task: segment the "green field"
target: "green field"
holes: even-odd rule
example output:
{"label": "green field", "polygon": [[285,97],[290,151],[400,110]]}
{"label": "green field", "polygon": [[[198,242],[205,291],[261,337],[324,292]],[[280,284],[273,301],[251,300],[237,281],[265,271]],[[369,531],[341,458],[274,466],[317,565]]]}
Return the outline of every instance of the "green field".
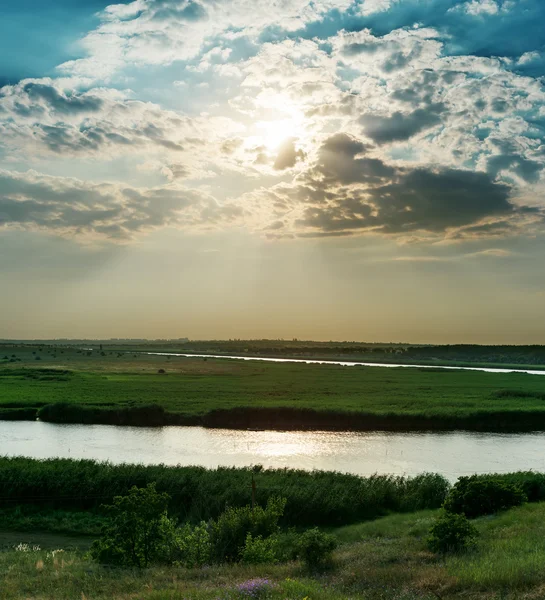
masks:
{"label": "green field", "polygon": [[[328,421],[333,428],[385,428],[406,429],[453,429],[457,428],[502,430],[545,428],[545,376],[512,373],[501,374],[472,371],[413,368],[352,367],[288,363],[245,362],[234,360],[152,356],[109,348],[90,352],[68,347],[61,349],[44,346],[0,348],[0,357],[7,357],[0,366],[0,415],[4,418],[35,418],[35,411],[46,405],[63,404],[74,407],[71,413],[40,414],[43,419],[79,422],[100,422],[115,410],[131,411],[143,406],[156,405],[168,413],[164,423],[184,422],[217,426],[251,426],[253,418],[257,426],[286,427],[327,427]],[[76,413],[79,408],[88,409],[81,419]],[[328,418],[332,413],[340,417],[337,421]],[[354,415],[360,415],[360,421],[352,421]],[[276,412],[282,418],[273,420]]]}

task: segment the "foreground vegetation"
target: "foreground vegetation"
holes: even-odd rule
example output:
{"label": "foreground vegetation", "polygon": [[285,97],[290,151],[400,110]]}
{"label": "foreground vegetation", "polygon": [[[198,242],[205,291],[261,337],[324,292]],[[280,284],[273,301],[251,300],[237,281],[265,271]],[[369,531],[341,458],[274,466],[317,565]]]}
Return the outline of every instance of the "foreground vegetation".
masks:
{"label": "foreground vegetation", "polygon": [[[0,598],[74,599],[219,600],[269,599],[274,600],[353,600],[508,599],[538,600],[545,590],[545,474],[533,473],[463,477],[452,487],[439,475],[427,475],[411,479],[384,477],[363,478],[335,473],[237,469],[204,469],[97,464],[90,461],[5,459],[0,459],[1,502],[0,513]],[[257,484],[255,508],[249,507],[252,475]]]}
{"label": "foreground vegetation", "polygon": [[[280,469],[220,468],[213,470],[197,467],[177,467],[130,465],[114,465],[86,460],[55,459],[42,461],[33,459],[0,457],[0,480],[2,484],[0,503],[13,527],[17,527],[17,520],[39,519],[35,508],[66,511],[89,511],[93,514],[114,496],[127,493],[132,486],[143,487],[155,482],[158,491],[168,493],[171,499],[169,510],[176,518],[193,523],[217,517],[227,506],[238,507],[248,504],[251,498],[251,482],[255,481],[255,501],[264,506],[271,494],[287,499],[282,524],[286,526],[340,525],[377,517],[390,512],[402,512],[439,507],[445,499],[450,484],[440,475],[430,474],[409,478],[378,475],[366,478],[353,475],[320,471],[312,472]],[[79,532],[85,531],[85,520],[75,515],[65,515],[58,519],[54,531],[68,532],[71,520],[77,522]],[[95,527],[91,519],[90,527]],[[14,513],[17,506],[19,514]]]}
{"label": "foreground vegetation", "polygon": [[25,546],[0,553],[1,598],[6,600],[15,598],[96,599],[190,600],[264,598],[288,600],[339,600],[348,598],[371,600],[491,599],[516,600],[539,600],[545,591],[545,504],[539,503],[515,508],[491,517],[484,517],[473,521],[479,535],[474,550],[462,554],[438,555],[430,552],[425,541],[438,513],[433,511],[391,515],[378,520],[333,530],[339,544],[333,555],[333,568],[317,573],[309,572],[298,560],[280,564],[215,566],[193,568],[157,566],[141,570],[122,568],[113,569],[101,566],[80,550],[57,552]]}
{"label": "foreground vegetation", "polygon": [[[45,460],[1,457],[0,462],[0,479],[2,486],[0,497],[0,515],[6,528],[33,530],[40,529],[56,532],[84,534],[96,534],[102,523],[99,508],[116,496],[125,494],[134,486],[142,488],[155,483],[157,492],[169,494],[169,513],[181,521],[195,524],[219,516],[228,507],[243,507],[253,498],[257,504],[264,506],[272,495],[286,499],[281,526],[336,526],[374,519],[389,513],[401,513],[442,507],[448,497],[449,510],[475,516],[486,514],[487,506],[492,506],[489,512],[513,505],[508,496],[499,494],[485,476],[461,477],[452,491],[448,482],[439,474],[425,474],[410,478],[382,475],[367,477],[324,471],[303,471],[286,469],[234,468],[207,469],[199,467],[181,467],[130,465],[115,465],[86,460],[53,459]],[[532,503],[545,502],[545,474],[529,472],[494,475],[493,483],[517,487],[519,500]],[[482,498],[500,498],[500,504],[493,505],[483,504]],[[474,505],[467,505],[470,498],[474,498]],[[252,479],[255,483],[255,491],[252,495]]]}
{"label": "foreground vegetation", "polygon": [[4,358],[0,358],[0,419],[33,419],[37,417],[45,421],[58,422],[145,425],[182,424],[241,428],[371,430],[446,430],[459,429],[501,431],[521,431],[545,428],[545,376],[514,373],[501,374],[472,371],[414,368],[348,367],[333,365],[282,364],[215,359],[151,356],[132,350],[109,347],[87,349],[43,346],[4,346]]}

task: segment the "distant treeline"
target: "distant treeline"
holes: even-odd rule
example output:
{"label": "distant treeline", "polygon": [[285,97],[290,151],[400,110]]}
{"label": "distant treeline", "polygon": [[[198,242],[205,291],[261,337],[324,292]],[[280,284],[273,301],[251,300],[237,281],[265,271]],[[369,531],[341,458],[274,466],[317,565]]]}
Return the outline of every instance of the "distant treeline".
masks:
{"label": "distant treeline", "polygon": [[392,512],[406,512],[441,506],[449,490],[449,483],[440,475],[426,474],[411,478],[381,475],[364,478],[353,475],[318,471],[310,472],[298,470],[266,470],[246,468],[220,468],[213,470],[197,467],[180,467],[129,465],[114,465],[86,460],[55,459],[42,461],[33,459],[0,457],[0,506],[28,505],[65,510],[95,510],[115,496],[126,493],[132,486],[143,487],[155,481],[158,491],[168,492],[172,499],[169,511],[181,520],[193,522],[215,518],[228,507],[247,506],[251,500],[252,476],[256,484],[255,501],[263,506],[271,495],[288,499],[283,519],[286,526],[341,525],[374,518]]}
{"label": "distant treeline", "polygon": [[321,342],[302,340],[242,340],[238,339],[224,340],[180,340],[126,340],[106,340],[78,341],[10,342],[0,342],[0,352],[6,352],[6,359],[14,348],[43,351],[47,347],[81,349],[82,348],[120,352],[156,351],[161,352],[184,352],[202,354],[216,354],[303,358],[344,358],[348,360],[365,360],[383,362],[449,363],[458,364],[477,364],[534,365],[545,366],[545,345],[485,345],[467,344],[445,345],[416,345],[405,343],[368,343],[344,341],[340,342]]}

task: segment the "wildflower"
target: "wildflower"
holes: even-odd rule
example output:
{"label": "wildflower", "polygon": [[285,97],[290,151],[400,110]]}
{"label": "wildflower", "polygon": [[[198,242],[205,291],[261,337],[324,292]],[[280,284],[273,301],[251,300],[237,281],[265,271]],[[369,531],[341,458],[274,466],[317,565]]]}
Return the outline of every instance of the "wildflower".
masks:
{"label": "wildflower", "polygon": [[268,580],[269,579],[259,578],[249,580],[238,585],[237,589],[240,594],[246,597],[251,598],[262,598],[266,592],[270,590],[275,585]]}
{"label": "wildflower", "polygon": [[40,546],[36,545],[30,546],[29,544],[25,543],[19,543],[19,544],[13,547],[15,551],[20,552],[36,552],[41,550]]}

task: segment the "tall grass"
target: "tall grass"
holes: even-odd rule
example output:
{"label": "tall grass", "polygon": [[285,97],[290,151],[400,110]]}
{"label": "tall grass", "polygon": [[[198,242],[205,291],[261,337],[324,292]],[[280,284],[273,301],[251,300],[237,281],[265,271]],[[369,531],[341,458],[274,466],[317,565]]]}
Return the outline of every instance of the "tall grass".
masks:
{"label": "tall grass", "polygon": [[[249,468],[220,468],[213,470],[197,467],[180,467],[127,465],[114,465],[86,460],[53,459],[42,460],[19,458],[0,458],[0,505],[26,504],[51,508],[90,510],[110,501],[113,496],[125,493],[133,486],[143,487],[154,481],[159,491],[166,491],[172,498],[169,512],[184,520],[195,522],[202,519],[215,518],[229,506],[234,507],[250,504],[252,472]],[[426,474],[411,478],[381,475],[364,478],[353,475],[330,472],[279,469],[258,471],[255,475],[257,503],[264,505],[271,495],[286,497],[287,501],[283,524],[292,526],[323,525],[337,525],[375,518],[390,512],[403,512],[439,507],[445,499],[450,484],[440,475]]]}

